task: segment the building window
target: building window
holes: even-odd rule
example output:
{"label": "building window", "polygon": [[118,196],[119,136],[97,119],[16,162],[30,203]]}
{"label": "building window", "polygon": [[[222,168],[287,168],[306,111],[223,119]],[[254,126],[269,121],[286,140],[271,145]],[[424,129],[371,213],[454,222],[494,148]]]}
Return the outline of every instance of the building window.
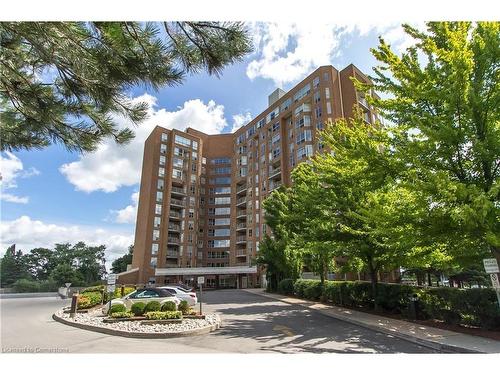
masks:
{"label": "building window", "polygon": [[325,95],[326,99],[330,99],[330,88],[326,87],[325,90]]}
{"label": "building window", "polygon": [[186,138],[176,134],[175,137],[175,143],[181,145],[189,147],[191,146],[191,140],[190,140]]}
{"label": "building window", "polygon": [[316,129],[320,131],[322,131],[324,128],[324,126],[322,122],[320,121],[319,120],[316,124]]}
{"label": "building window", "polygon": [[320,83],[320,81],[319,77],[315,77],[313,80],[313,87],[315,88],[319,87]]}
{"label": "building window", "polygon": [[229,164],[231,163],[231,159],[229,158],[216,158],[211,160],[210,163],[215,165],[222,164]]}
{"label": "building window", "polygon": [[279,147],[277,148],[272,151],[272,155],[273,159],[279,156],[280,154],[280,149]]}
{"label": "building window", "polygon": [[297,135],[297,139],[296,141],[297,145],[307,141],[311,141],[312,139],[311,130],[304,130]]}
{"label": "building window", "polygon": [[332,103],[328,102],[326,104],[327,111],[327,115],[328,113],[329,115],[333,113],[332,112],[331,104]]}
{"label": "building window", "polygon": [[159,247],[159,245],[157,243],[153,243],[151,249],[151,255],[157,255]]}
{"label": "building window", "polygon": [[320,102],[321,98],[319,90],[318,92],[317,90],[314,94],[313,98],[314,102],[315,103],[316,103]]}
{"label": "building window", "polygon": [[215,208],[214,214],[217,216],[224,215],[230,215],[230,208],[228,207],[217,207],[219,208]]}
{"label": "building window", "polygon": [[162,166],[164,166],[166,161],[166,157],[162,155],[160,155],[159,164]]}
{"label": "building window", "polygon": [[311,86],[312,85],[308,84],[306,85],[297,91],[297,92],[294,96],[294,102],[296,102],[300,100],[306,96],[310,93]]}
{"label": "building window", "polygon": [[160,153],[162,154],[166,154],[167,149],[167,145],[163,144],[161,144],[160,147]]}
{"label": "building window", "polygon": [[155,209],[155,214],[160,215],[161,215],[162,210],[162,206],[160,204],[156,204]]}
{"label": "building window", "polygon": [[230,240],[228,239],[224,239],[226,240],[209,240],[208,243],[208,247],[211,248],[222,248],[229,247],[230,245]]}
{"label": "building window", "polygon": [[159,167],[158,172],[158,176],[160,177],[164,177],[165,173],[165,168],[161,167]]}
{"label": "building window", "polygon": [[157,183],[157,189],[159,190],[163,190],[164,186],[164,180],[158,180]]}
{"label": "building window", "polygon": [[163,142],[167,142],[168,138],[168,137],[167,133],[162,133],[161,136],[161,141]]}
{"label": "building window", "polygon": [[247,168],[245,167],[241,167],[239,170],[239,176],[241,177],[245,177],[247,174]]}
{"label": "building window", "polygon": [[156,268],[157,266],[157,259],[156,257],[152,257],[150,261],[150,264],[151,268]]}
{"label": "building window", "polygon": [[156,228],[160,226],[161,222],[161,217],[157,216],[155,216],[154,219],[154,227]]}
{"label": "building window", "polygon": [[218,205],[230,204],[231,197],[216,197],[215,200],[215,204]]}
{"label": "building window", "polygon": [[172,172],[172,177],[178,179],[182,179],[183,177],[182,170],[173,169]]}
{"label": "building window", "polygon": [[320,118],[322,115],[322,113],[321,106],[317,106],[315,109],[315,114],[316,118]]}
{"label": "building window", "polygon": [[282,112],[285,111],[290,108],[292,100],[293,99],[289,98],[287,99],[283,102],[281,106],[281,110]]}
{"label": "building window", "polygon": [[307,145],[302,147],[297,150],[297,156],[299,160],[303,159],[312,155],[313,153],[313,149],[312,145]]}
{"label": "building window", "polygon": [[153,241],[158,241],[160,237],[160,231],[156,229],[154,229],[153,232]]}
{"label": "building window", "polygon": [[156,201],[158,202],[162,202],[163,197],[163,193],[161,191],[157,191],[156,196]]}
{"label": "building window", "polygon": [[192,149],[197,150],[198,148],[198,142],[196,141],[192,141]]}
{"label": "building window", "polygon": [[229,167],[219,167],[214,169],[214,174],[230,174],[231,172],[231,168]]}
{"label": "building window", "polygon": [[184,163],[183,159],[176,157],[174,157],[172,163],[173,163],[173,167],[178,168],[183,168]]}
{"label": "building window", "polygon": [[279,142],[280,140],[280,134],[278,133],[279,134],[275,134],[272,138],[272,143],[273,145]]}

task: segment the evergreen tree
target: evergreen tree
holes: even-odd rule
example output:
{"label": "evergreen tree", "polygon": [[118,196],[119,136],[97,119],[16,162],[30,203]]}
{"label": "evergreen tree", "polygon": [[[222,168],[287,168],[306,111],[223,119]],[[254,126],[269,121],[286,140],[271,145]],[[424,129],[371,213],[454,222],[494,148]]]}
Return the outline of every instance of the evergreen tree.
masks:
{"label": "evergreen tree", "polygon": [[127,95],[132,86],[143,85],[157,89],[163,86],[180,84],[186,75],[205,69],[210,74],[219,75],[224,67],[239,60],[251,50],[251,44],[243,24],[231,22],[174,22],[170,23],[102,22],[1,22],[0,27],[0,130],[2,134],[0,141],[0,150],[13,150],[42,148],[56,142],[64,145],[68,150],[82,152],[93,151],[105,139],[110,138],[121,144],[133,139],[133,129],[118,127],[115,114],[124,116],[137,124],[147,117],[147,104],[131,100]]}
{"label": "evergreen tree", "polygon": [[15,282],[20,279],[24,279],[29,278],[29,274],[23,261],[23,254],[19,249],[16,253],[16,246],[12,244],[6,251],[4,255],[1,260],[0,267],[1,287],[9,287]]}

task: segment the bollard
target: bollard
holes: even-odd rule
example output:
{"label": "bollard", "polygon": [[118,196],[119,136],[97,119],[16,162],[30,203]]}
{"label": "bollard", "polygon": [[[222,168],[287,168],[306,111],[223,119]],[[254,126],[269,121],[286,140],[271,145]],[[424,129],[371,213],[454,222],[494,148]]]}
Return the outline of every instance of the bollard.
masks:
{"label": "bollard", "polygon": [[125,287],[123,284],[121,287],[121,297],[123,297],[125,293]]}
{"label": "bollard", "polygon": [[409,319],[412,320],[417,320],[418,316],[418,297],[415,293],[410,299],[408,310]]}
{"label": "bollard", "polygon": [[75,316],[77,308],[78,294],[74,294],[72,297],[70,312],[70,316],[71,318]]}

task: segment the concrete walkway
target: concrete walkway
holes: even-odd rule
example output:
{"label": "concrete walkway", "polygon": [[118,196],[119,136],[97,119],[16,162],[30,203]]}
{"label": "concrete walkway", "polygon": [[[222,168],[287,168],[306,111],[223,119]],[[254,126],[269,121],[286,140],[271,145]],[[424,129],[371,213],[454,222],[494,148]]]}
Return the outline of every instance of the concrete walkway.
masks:
{"label": "concrete walkway", "polygon": [[325,304],[272,293],[268,293],[261,289],[242,289],[244,291],[280,301],[285,303],[299,305],[331,317],[373,330],[385,333],[416,343],[446,352],[495,353],[500,353],[500,341],[455,332],[416,324],[411,322],[395,319],[388,318],[376,315]]}

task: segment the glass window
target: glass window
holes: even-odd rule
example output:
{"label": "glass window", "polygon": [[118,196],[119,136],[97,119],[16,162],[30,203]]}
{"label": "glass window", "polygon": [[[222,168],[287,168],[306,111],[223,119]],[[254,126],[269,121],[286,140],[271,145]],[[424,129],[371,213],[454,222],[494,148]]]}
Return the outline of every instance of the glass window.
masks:
{"label": "glass window", "polygon": [[321,101],[321,98],[319,90],[318,92],[317,90],[314,94],[313,100],[314,98],[314,103],[317,103]]}
{"label": "glass window", "polygon": [[215,200],[215,204],[218,205],[226,204],[230,204],[231,197],[216,197]]}
{"label": "glass window", "polygon": [[190,140],[186,138],[176,134],[175,137],[175,143],[177,143],[177,144],[190,147],[191,146],[191,142]]}
{"label": "glass window", "polygon": [[153,232],[153,241],[158,241],[160,237],[160,231],[158,229],[154,229]]}
{"label": "glass window", "polygon": [[161,223],[161,217],[157,216],[155,216],[154,219],[154,227],[159,227]]}
{"label": "glass window", "polygon": [[332,103],[328,102],[326,103],[327,113],[328,114],[332,114],[332,111],[331,104]]}
{"label": "glass window", "polygon": [[160,152],[161,154],[165,154],[167,150],[167,145],[163,144],[161,144],[160,148]]}
{"label": "glass window", "polygon": [[281,106],[281,110],[282,112],[285,111],[290,108],[290,107],[292,100],[293,99],[289,98],[287,99],[283,102]]}
{"label": "glass window", "polygon": [[174,157],[173,160],[173,167],[182,168],[183,166],[183,159],[176,157]]}
{"label": "glass window", "polygon": [[160,155],[159,164],[163,166],[164,166],[166,161],[166,157],[162,155]]}
{"label": "glass window", "polygon": [[222,225],[230,225],[230,218],[217,218],[215,219],[211,219],[215,221],[213,221],[213,225],[217,225],[215,226]]}
{"label": "glass window", "polygon": [[198,149],[198,142],[196,141],[192,141],[192,147],[195,151],[196,150]]}
{"label": "glass window", "polygon": [[173,169],[172,172],[172,177],[174,178],[181,179],[183,178],[183,174],[182,170]]}
{"label": "glass window", "polygon": [[156,255],[158,253],[159,245],[157,243],[153,243],[152,245],[151,252],[152,255]]}
{"label": "glass window", "polygon": [[315,114],[316,118],[320,118],[322,115],[322,113],[321,106],[317,106],[315,109]]}
{"label": "glass window", "polygon": [[[152,257],[150,262],[150,266],[153,268],[156,268],[157,266],[157,259],[156,257]],[[135,297],[138,298],[154,298],[158,296],[159,295],[155,292],[152,293],[154,294],[153,296],[147,295],[142,295]]]}
{"label": "glass window", "polygon": [[297,156],[299,160],[312,155],[313,153],[313,146],[311,145],[307,145],[302,147],[297,150]]}
{"label": "glass window", "polygon": [[230,174],[231,172],[231,168],[229,167],[217,167],[219,168],[215,168],[214,171],[215,174]]}
{"label": "glass window", "polygon": [[316,88],[319,86],[320,82],[320,81],[319,77],[315,77],[313,80],[313,87]]}
{"label": "glass window", "polygon": [[155,214],[161,215],[162,210],[162,206],[160,204],[156,204],[155,209]]}
{"label": "glass window", "polygon": [[215,187],[214,189],[214,193],[217,194],[230,194],[231,192],[231,188],[229,187]]}
{"label": "glass window", "polygon": [[239,169],[239,176],[241,177],[245,177],[247,174],[247,168],[245,167],[243,167]]}
{"label": "glass window", "polygon": [[300,144],[307,141],[311,141],[312,139],[311,130],[304,130],[297,135],[297,139],[295,143]]}
{"label": "glass window", "polygon": [[296,102],[300,100],[306,96],[310,93],[311,85],[309,84],[307,84],[299,90],[297,92],[294,96],[294,101]]}
{"label": "glass window", "polygon": [[161,167],[159,167],[158,172],[158,176],[160,177],[164,177],[165,173],[165,168]]}
{"label": "glass window", "polygon": [[326,87],[328,88],[325,88],[325,95],[326,99],[330,99],[330,88]]}
{"label": "glass window", "polygon": [[159,191],[157,191],[156,196],[156,201],[158,202],[162,202],[163,196],[163,192]]}
{"label": "glass window", "polygon": [[166,142],[168,140],[168,136],[167,133],[162,133],[161,136],[161,140],[162,142]]}
{"label": "glass window", "polygon": [[215,212],[214,210],[216,216],[225,215],[230,215],[230,207],[219,207],[215,208]]}
{"label": "glass window", "polygon": [[159,190],[163,190],[164,186],[164,180],[158,180],[157,183],[157,189]]}
{"label": "glass window", "polygon": [[216,158],[211,160],[210,163],[214,165],[223,164],[229,164],[231,163],[231,159],[229,158]]}
{"label": "glass window", "polygon": [[220,177],[215,179],[215,183],[216,185],[231,184],[231,178],[229,177]]}

